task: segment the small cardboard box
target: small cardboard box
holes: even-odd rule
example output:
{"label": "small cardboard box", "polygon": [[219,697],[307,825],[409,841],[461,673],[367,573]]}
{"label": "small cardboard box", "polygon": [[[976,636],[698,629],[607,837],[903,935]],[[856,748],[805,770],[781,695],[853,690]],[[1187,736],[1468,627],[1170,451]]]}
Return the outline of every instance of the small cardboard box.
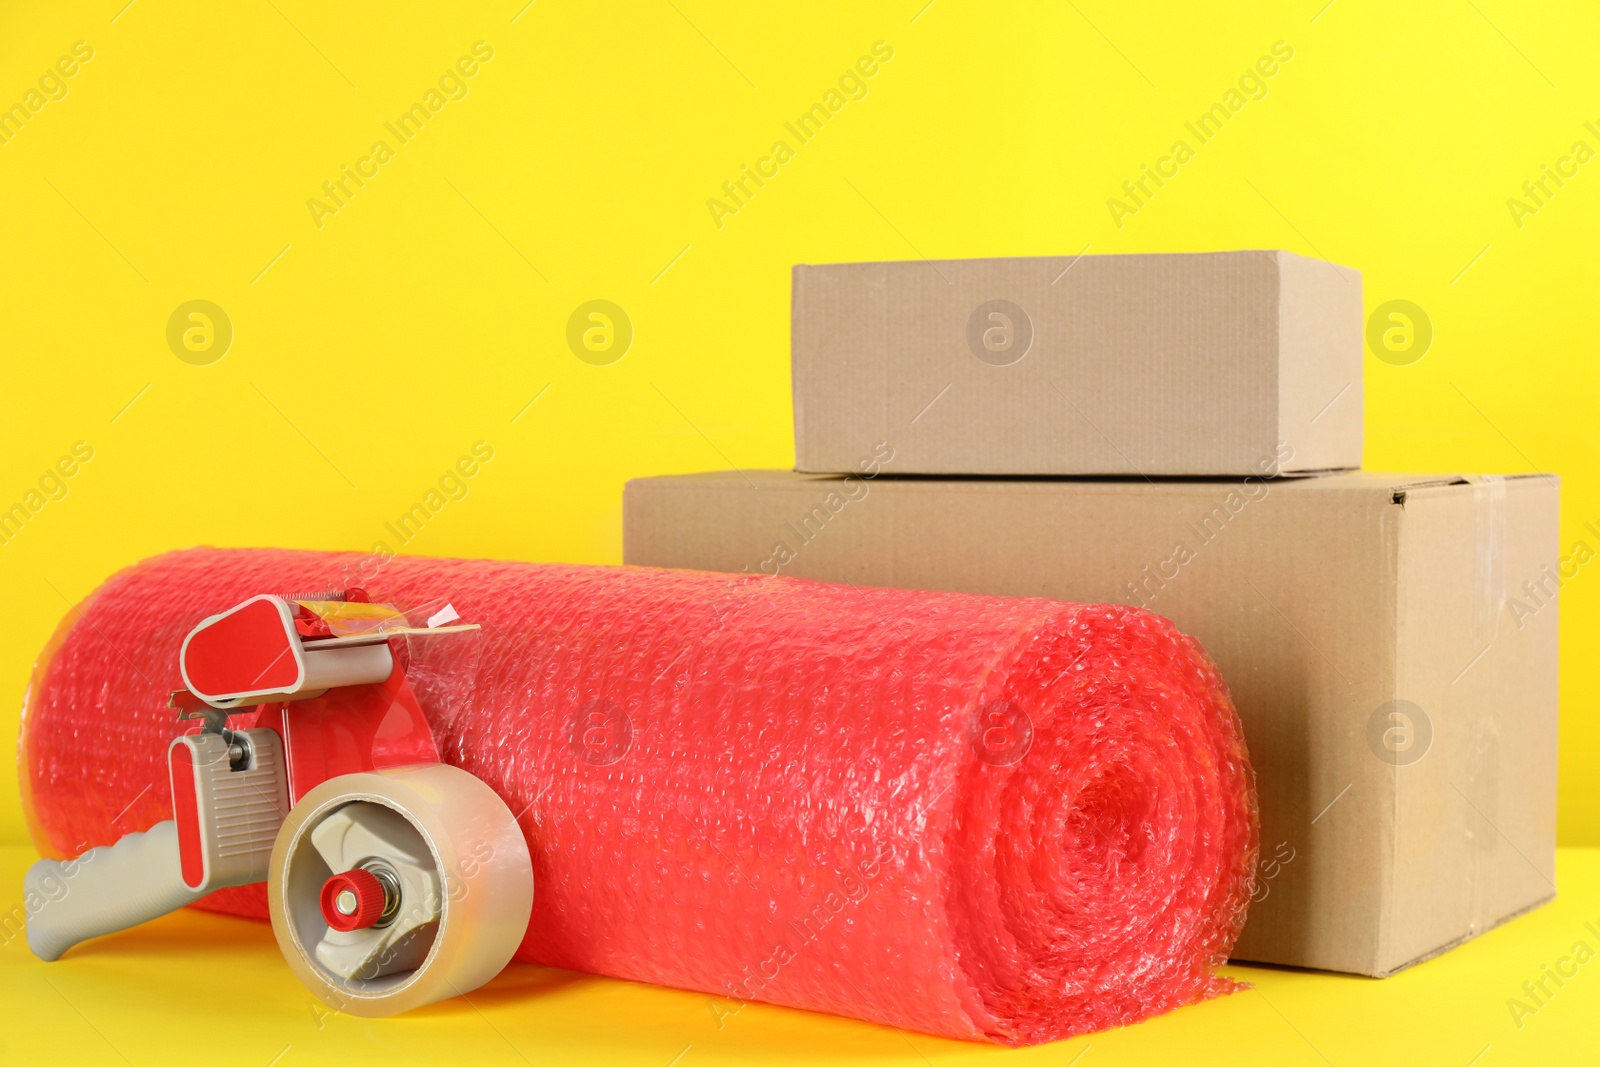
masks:
{"label": "small cardboard box", "polygon": [[1259,783],[1262,853],[1256,895],[1236,959],[1382,976],[1437,953],[1553,897],[1556,782],[1558,487],[1554,477],[1420,477],[1359,473],[1261,481],[950,480],[733,472],[633,480],[624,493],[625,561],[632,564],[782,574],[854,583],[1143,604],[1197,638],[1219,664],[1241,715]]}
{"label": "small cardboard box", "polygon": [[793,274],[792,361],[798,471],[847,473],[867,445],[885,439],[897,450],[896,473],[1006,475],[1259,475],[1281,441],[1295,453],[1287,472],[1359,468],[1362,454],[1362,300],[1360,272],[1281,251],[1114,255],[795,266]]}

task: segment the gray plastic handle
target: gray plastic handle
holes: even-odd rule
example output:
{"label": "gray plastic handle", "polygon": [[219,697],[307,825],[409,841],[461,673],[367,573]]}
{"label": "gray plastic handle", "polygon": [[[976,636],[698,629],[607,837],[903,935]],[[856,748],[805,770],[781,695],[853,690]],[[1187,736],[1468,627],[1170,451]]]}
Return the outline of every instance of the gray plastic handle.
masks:
{"label": "gray plastic handle", "polygon": [[73,861],[42,859],[32,865],[25,876],[26,932],[30,948],[42,960],[53,961],[83,940],[126,929],[169,913],[194,901],[201,895],[187,888],[182,879],[175,821],[166,820],[145,831],[127,834],[113,845],[92,848]]}

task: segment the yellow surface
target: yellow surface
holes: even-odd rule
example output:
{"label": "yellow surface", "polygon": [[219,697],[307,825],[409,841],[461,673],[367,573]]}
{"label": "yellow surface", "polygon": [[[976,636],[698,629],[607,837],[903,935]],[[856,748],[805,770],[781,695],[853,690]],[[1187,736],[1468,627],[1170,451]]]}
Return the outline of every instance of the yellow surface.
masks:
{"label": "yellow surface", "polygon": [[[1018,1051],[953,1041],[861,1022],[753,1003],[733,1015],[736,1004],[699,994],[516,964],[479,992],[395,1019],[367,1020],[331,1014],[291,977],[267,925],[189,911],[81,946],[51,965],[34,959],[19,936],[0,947],[0,996],[9,1024],[0,1030],[0,1062],[23,1064],[249,1064],[282,1067],[324,1063],[623,1064],[682,1067],[753,1063],[971,1064],[1106,1067],[1129,1064],[1262,1065],[1385,1065],[1466,1067],[1593,1062],[1600,1000],[1600,849],[1561,849],[1557,901],[1386,981],[1266,968],[1230,967],[1229,973],[1255,984],[1255,989],[1184,1009],[1126,1029]],[[32,851],[16,847],[0,850],[0,884],[17,887]],[[1542,980],[1548,993],[1533,1001],[1522,985]],[[1577,972],[1558,987],[1544,968]],[[1584,963],[1570,958],[1578,941],[1589,947]],[[1513,997],[1529,1010],[1512,1013]]]}

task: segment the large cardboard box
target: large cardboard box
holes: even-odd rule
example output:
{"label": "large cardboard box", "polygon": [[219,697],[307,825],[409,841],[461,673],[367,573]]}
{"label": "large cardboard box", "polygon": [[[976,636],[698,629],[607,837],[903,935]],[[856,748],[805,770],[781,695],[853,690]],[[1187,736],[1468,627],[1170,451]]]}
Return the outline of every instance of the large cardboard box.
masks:
{"label": "large cardboard box", "polygon": [[1557,694],[1557,483],[1552,477],[1421,477],[1358,473],[1264,481],[950,480],[732,472],[633,480],[625,493],[625,560],[632,564],[785,574],[854,583],[1143,604],[1199,639],[1223,670],[1242,718],[1258,780],[1262,833],[1260,884],[1235,958],[1381,976],[1433,955],[1553,896]]}
{"label": "large cardboard box", "polygon": [[896,473],[1004,475],[1260,475],[1282,441],[1294,452],[1284,472],[1358,468],[1362,451],[1362,301],[1358,271],[1279,250],[1218,253],[1115,255],[796,266],[793,273],[792,354],[797,470],[846,473],[870,443],[885,439],[897,449]]}

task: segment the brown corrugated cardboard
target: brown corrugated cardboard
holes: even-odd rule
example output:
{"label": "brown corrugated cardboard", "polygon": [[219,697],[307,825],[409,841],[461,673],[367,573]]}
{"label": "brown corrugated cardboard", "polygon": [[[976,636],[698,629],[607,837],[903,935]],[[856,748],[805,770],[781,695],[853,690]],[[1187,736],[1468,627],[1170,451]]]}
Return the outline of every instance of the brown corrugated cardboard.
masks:
{"label": "brown corrugated cardboard", "polygon": [[1284,472],[1358,468],[1362,450],[1362,304],[1360,272],[1280,250],[1192,254],[1109,255],[795,266],[793,276],[792,343],[797,470],[844,473],[874,440],[895,442],[897,473],[1009,475],[1252,475],[1281,442],[1294,453]]}
{"label": "brown corrugated cardboard", "polygon": [[1261,882],[1236,958],[1382,976],[1478,933],[1553,896],[1557,673],[1557,483],[1552,477],[1418,477],[1357,473],[1264,481],[956,480],[747,472],[630,481],[625,494],[625,560],[634,564],[783,574],[855,583],[1144,604],[1198,638],[1218,663],[1236,698],[1257,773],[1262,812]]}

